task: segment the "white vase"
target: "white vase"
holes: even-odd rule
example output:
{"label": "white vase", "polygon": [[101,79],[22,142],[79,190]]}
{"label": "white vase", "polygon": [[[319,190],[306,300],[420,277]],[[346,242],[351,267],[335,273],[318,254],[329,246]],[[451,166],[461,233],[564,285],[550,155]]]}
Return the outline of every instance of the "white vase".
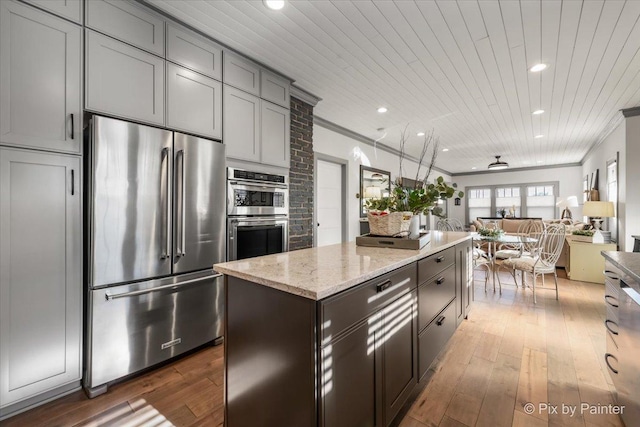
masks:
{"label": "white vase", "polygon": [[414,239],[419,238],[420,230],[420,216],[414,214],[411,218],[409,228],[409,238],[410,238]]}

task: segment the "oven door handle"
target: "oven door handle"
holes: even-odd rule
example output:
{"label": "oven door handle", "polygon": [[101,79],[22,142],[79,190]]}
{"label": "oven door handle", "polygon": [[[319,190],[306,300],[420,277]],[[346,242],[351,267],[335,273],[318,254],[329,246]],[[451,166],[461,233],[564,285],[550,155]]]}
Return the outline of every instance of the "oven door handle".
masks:
{"label": "oven door handle", "polygon": [[215,279],[223,276],[223,274],[215,274],[215,275],[198,278],[176,283],[135,291],[127,292],[116,294],[111,294],[105,293],[105,299],[108,301],[116,299],[121,298],[136,296],[160,291],[168,289],[177,289],[182,287],[188,285],[198,282],[211,279]]}
{"label": "oven door handle", "polygon": [[241,186],[253,186],[285,189],[289,188],[287,184],[283,184],[253,180],[241,180],[235,179],[237,180],[230,180],[229,183],[230,185]]}

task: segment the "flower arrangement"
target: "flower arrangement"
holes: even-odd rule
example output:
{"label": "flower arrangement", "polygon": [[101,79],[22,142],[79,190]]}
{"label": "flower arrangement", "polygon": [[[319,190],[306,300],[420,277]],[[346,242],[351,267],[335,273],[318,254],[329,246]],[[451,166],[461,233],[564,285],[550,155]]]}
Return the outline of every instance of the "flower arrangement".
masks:
{"label": "flower arrangement", "polygon": [[595,231],[589,230],[574,230],[572,233],[572,235],[586,236],[590,237],[593,236],[594,232]]}
{"label": "flower arrangement", "polygon": [[504,230],[495,228],[490,228],[482,227],[478,229],[478,234],[484,237],[495,238],[497,238],[504,234]]}

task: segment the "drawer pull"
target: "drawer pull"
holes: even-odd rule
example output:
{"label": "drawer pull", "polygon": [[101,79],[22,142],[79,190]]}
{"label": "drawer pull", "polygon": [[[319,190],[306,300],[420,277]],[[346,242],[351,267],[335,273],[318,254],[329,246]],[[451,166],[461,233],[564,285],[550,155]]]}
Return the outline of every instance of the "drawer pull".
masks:
{"label": "drawer pull", "polygon": [[436,279],[436,284],[439,285],[440,285],[445,282],[445,278],[443,277],[439,277],[441,278]]}
{"label": "drawer pull", "polygon": [[445,258],[442,254],[441,256],[439,256],[436,258],[436,262],[439,263],[443,262],[445,259]]}
{"label": "drawer pull", "polygon": [[377,285],[376,287],[377,293],[382,292],[389,288],[391,286],[392,282],[389,280],[387,280],[387,281]]}
{"label": "drawer pull", "polygon": [[613,272],[608,270],[604,270],[603,273],[604,276],[611,279],[615,280],[619,280],[619,277]]}
{"label": "drawer pull", "polygon": [[618,325],[614,321],[606,319],[604,323],[607,330],[612,333],[612,334],[617,336],[618,334],[619,333],[615,331],[609,327],[609,323],[616,325],[616,328]]}
{"label": "drawer pull", "polygon": [[[616,308],[618,308],[617,299],[613,296],[609,295],[605,295],[604,300],[605,298],[605,302],[612,306]],[[615,303],[610,302],[609,303],[608,298],[614,299]]]}
{"label": "drawer pull", "polygon": [[611,357],[617,361],[617,358],[613,355],[609,353],[606,353],[605,356],[605,361],[608,367],[614,374],[618,374],[618,370],[614,369],[610,364],[609,361],[609,357]]}
{"label": "drawer pull", "polygon": [[441,316],[436,320],[436,324],[439,326],[440,326],[445,322],[443,321],[447,318],[445,316]]}

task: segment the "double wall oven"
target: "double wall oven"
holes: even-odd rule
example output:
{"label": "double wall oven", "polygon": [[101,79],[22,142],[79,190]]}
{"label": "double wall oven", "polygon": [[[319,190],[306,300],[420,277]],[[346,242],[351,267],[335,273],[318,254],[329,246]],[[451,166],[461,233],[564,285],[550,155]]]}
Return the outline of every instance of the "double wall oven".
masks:
{"label": "double wall oven", "polygon": [[288,180],[286,176],[247,171],[229,167],[227,171],[228,241],[228,261],[288,251]]}

